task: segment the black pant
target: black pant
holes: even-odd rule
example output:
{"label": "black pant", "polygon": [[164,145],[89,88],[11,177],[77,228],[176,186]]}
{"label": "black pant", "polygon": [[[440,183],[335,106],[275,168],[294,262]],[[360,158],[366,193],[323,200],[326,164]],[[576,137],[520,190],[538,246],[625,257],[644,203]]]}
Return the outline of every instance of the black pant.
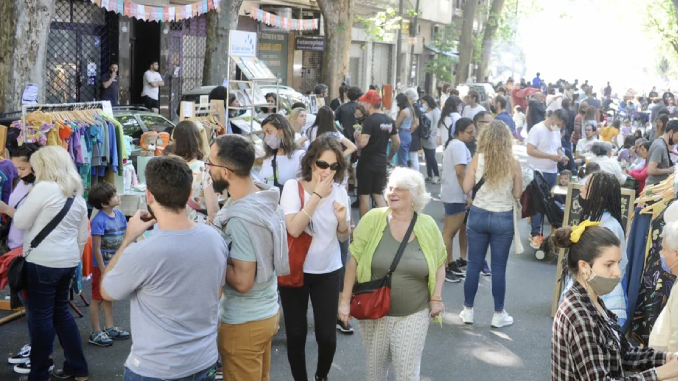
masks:
{"label": "black pant", "polygon": [[307,381],[305,350],[307,331],[307,316],[309,295],[312,304],[314,319],[315,335],[318,346],[318,358],[316,376],[321,379],[326,378],[331,368],[336,348],[336,324],[337,318],[341,269],[325,274],[304,274],[304,286],[299,288],[280,287],[279,291],[281,299],[285,324],[287,340],[287,353],[294,381]]}
{"label": "black pant", "polygon": [[341,251],[342,267],[340,271],[340,281],[339,279],[340,284],[339,289],[340,293],[343,292],[344,280],[345,272],[346,268],[349,258],[349,253],[350,239],[343,242],[339,241]]}
{"label": "black pant", "polygon": [[430,149],[424,148],[425,157],[426,161],[427,174],[430,178],[434,177],[439,177],[439,173],[438,164],[436,158],[436,149]]}

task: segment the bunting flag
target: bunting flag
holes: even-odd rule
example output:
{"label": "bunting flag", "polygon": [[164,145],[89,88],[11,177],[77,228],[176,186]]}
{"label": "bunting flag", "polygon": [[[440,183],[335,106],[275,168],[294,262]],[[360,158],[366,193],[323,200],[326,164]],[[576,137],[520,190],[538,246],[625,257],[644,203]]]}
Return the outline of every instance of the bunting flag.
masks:
{"label": "bunting flag", "polygon": [[181,6],[166,7],[141,5],[132,1],[122,0],[88,0],[92,3],[104,9],[124,16],[141,20],[159,22],[177,21],[199,16],[207,13],[213,10],[220,11],[219,7],[221,0],[199,0],[192,4]]}
{"label": "bunting flag", "polygon": [[253,6],[250,11],[250,17],[267,25],[285,30],[315,30],[319,28],[319,19],[292,19],[278,16],[264,11]]}

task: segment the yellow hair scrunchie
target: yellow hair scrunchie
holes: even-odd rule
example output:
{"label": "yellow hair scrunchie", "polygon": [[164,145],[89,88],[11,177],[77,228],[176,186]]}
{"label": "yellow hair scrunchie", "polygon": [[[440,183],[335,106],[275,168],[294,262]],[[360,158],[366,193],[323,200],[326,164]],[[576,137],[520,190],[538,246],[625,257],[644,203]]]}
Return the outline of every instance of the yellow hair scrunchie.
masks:
{"label": "yellow hair scrunchie", "polygon": [[583,234],[587,227],[595,226],[600,225],[600,222],[596,222],[588,220],[584,220],[579,224],[575,226],[572,227],[572,231],[570,235],[570,241],[573,243],[577,243],[580,239],[582,234]]}

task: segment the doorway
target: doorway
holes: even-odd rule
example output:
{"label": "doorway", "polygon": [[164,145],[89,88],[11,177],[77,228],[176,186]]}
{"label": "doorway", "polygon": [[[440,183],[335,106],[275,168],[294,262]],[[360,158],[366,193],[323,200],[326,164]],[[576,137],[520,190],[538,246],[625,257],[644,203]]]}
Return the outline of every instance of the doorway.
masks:
{"label": "doorway", "polygon": [[132,29],[132,33],[130,39],[131,50],[130,97],[131,104],[142,104],[141,95],[143,88],[143,75],[148,69],[151,63],[156,61],[161,64],[160,71],[164,69],[160,60],[160,45],[161,27],[160,23],[135,20],[131,23]]}

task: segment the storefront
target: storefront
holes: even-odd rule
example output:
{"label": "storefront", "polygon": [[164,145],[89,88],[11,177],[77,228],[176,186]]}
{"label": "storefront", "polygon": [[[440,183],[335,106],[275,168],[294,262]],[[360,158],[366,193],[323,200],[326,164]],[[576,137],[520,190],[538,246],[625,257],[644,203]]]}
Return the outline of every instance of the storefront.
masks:
{"label": "storefront", "polygon": [[265,62],[270,70],[280,79],[282,85],[287,85],[288,55],[288,33],[279,33],[263,32],[259,34],[258,49],[258,58]]}
{"label": "storefront", "polygon": [[320,36],[297,36],[295,40],[294,65],[294,77],[293,86],[301,92],[313,91],[315,87],[321,80],[321,73],[323,61],[324,38]]}

